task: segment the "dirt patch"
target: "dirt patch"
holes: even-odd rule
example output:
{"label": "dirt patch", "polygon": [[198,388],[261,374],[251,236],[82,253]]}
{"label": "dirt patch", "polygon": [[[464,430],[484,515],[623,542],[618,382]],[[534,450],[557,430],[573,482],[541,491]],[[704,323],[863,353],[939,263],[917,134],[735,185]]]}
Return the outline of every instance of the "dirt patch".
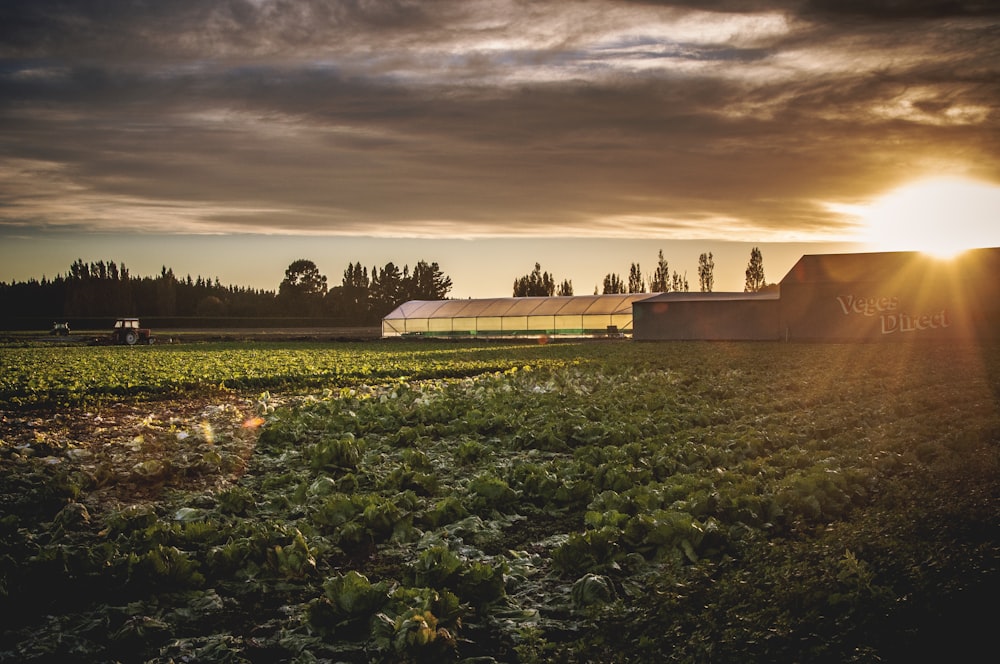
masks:
{"label": "dirt patch", "polygon": [[85,501],[93,506],[109,507],[111,503],[130,504],[154,500],[169,488],[190,491],[217,491],[232,483],[243,474],[257,439],[257,430],[264,420],[258,416],[256,400],[242,395],[221,393],[188,399],[106,404],[84,409],[32,412],[0,411],[0,466],[29,461],[76,474],[87,493]]}

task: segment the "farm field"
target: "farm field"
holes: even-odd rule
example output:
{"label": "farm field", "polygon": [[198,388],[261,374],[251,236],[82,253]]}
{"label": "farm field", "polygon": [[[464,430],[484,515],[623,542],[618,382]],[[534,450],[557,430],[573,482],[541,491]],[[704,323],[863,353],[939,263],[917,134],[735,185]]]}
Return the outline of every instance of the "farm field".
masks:
{"label": "farm field", "polygon": [[609,662],[883,662],[970,658],[992,643],[992,604],[1000,587],[1000,349],[936,345],[648,344],[617,342],[528,344],[386,343],[327,344],[275,342],[108,348],[19,344],[0,346],[0,646],[0,662]]}

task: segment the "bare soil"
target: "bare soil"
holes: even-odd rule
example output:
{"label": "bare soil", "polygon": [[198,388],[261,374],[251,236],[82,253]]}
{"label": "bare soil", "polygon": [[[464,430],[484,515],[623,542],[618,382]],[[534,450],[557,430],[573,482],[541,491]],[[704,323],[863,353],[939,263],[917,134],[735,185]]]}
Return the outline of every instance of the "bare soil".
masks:
{"label": "bare soil", "polygon": [[166,490],[213,491],[223,488],[241,476],[252,453],[262,419],[256,415],[256,403],[252,398],[237,394],[221,392],[184,399],[105,404],[88,408],[30,412],[0,411],[0,445],[10,454],[34,457],[51,466],[81,473],[89,486],[86,500],[93,506],[126,505],[154,500]]}

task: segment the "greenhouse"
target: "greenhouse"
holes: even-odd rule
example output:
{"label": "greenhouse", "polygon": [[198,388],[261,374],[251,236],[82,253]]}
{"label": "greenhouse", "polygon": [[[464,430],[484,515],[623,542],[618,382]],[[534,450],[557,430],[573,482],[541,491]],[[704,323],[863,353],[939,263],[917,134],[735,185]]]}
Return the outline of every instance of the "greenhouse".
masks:
{"label": "greenhouse", "polygon": [[650,293],[549,297],[531,297],[422,301],[412,301],[402,304],[382,319],[382,337],[417,336],[461,337],[474,336],[484,337],[601,336],[632,335],[632,303],[650,297]]}

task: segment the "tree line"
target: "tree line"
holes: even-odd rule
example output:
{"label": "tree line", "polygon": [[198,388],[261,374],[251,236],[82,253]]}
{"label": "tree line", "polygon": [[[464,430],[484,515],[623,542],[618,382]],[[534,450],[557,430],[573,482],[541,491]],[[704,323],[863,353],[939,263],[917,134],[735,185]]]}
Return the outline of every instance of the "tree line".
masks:
{"label": "tree line", "polygon": [[327,280],[312,261],[301,259],[290,264],[280,285],[277,298],[284,308],[286,314],[305,316],[337,315],[357,321],[377,321],[404,302],[412,300],[444,300],[452,288],[452,279],[444,274],[436,262],[419,261],[412,270],[406,265],[401,269],[391,261],[381,268],[373,267],[370,271],[358,262],[347,265],[340,285],[327,289]]}
{"label": "tree line", "polygon": [[[603,294],[686,292],[690,290],[686,272],[682,274],[670,269],[669,263],[660,249],[655,270],[650,274],[644,275],[638,262],[632,262],[626,282],[618,273],[608,273],[600,286],[595,285],[594,295]],[[574,294],[572,281],[564,279],[557,287],[555,276],[543,270],[537,261],[532,272],[516,279],[513,286],[513,297],[544,296],[569,296]],[[753,247],[746,271],[745,292],[757,292],[769,287],[765,280],[762,255],[758,247]],[[698,268],[699,288],[700,292],[712,292],[714,287],[714,272],[715,264],[712,252],[700,254]]]}
{"label": "tree line", "polygon": [[[133,276],[124,263],[103,260],[89,263],[77,258],[66,274],[24,282],[0,283],[0,311],[4,317],[67,319],[76,318],[114,318],[118,316],[252,318],[294,317],[340,319],[349,324],[374,323],[405,301],[446,299],[453,283],[436,262],[419,261],[412,269],[391,262],[369,269],[358,262],[348,264],[338,285],[331,286],[313,261],[300,258],[289,265],[277,291],[222,285],[218,278],[180,277],[164,265],[157,276]],[[626,280],[616,273],[608,273],[593,294],[688,292],[688,275],[672,270],[661,249],[653,272],[645,275],[638,262],[632,263]],[[575,294],[571,279],[558,280],[536,263],[532,272],[514,280],[513,297],[567,295]],[[754,246],[746,271],[745,292],[756,292],[770,287],[765,282],[761,251]],[[700,292],[713,292],[715,258],[710,251],[699,256],[698,275]]]}
{"label": "tree line", "polygon": [[304,317],[341,319],[350,324],[376,322],[401,303],[413,299],[444,299],[451,290],[452,280],[442,273],[436,262],[419,261],[412,270],[407,265],[400,268],[391,262],[382,267],[373,266],[370,270],[357,262],[347,265],[340,284],[328,288],[326,279],[311,260],[301,259],[290,264],[277,291],[222,285],[218,278],[180,277],[164,265],[157,276],[136,276],[122,263],[102,260],[88,263],[78,258],[65,274],[22,282],[0,283],[0,311],[5,318],[48,318],[52,319],[111,318],[130,316],[166,318],[177,317],[264,318],[279,317]]}

